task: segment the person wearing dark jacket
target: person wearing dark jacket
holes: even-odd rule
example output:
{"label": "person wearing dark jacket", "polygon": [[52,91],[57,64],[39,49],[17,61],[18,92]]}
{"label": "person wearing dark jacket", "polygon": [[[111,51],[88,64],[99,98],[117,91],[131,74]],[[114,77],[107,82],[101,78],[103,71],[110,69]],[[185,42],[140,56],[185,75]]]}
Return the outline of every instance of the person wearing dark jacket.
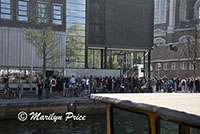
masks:
{"label": "person wearing dark jacket", "polygon": [[38,99],[41,99],[43,87],[43,81],[42,83],[41,79],[39,79],[38,84]]}
{"label": "person wearing dark jacket", "polygon": [[200,92],[200,79],[198,78],[196,78],[195,82],[196,92]]}
{"label": "person wearing dark jacket", "polygon": [[49,78],[46,78],[45,83],[45,99],[48,99],[49,97],[50,83]]}

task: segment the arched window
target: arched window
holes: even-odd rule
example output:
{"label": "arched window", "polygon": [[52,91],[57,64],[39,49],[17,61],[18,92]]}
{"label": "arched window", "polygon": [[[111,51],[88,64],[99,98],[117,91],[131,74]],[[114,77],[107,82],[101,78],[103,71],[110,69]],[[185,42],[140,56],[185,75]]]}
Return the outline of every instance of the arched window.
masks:
{"label": "arched window", "polygon": [[194,18],[196,19],[200,19],[200,0],[197,0],[194,6]]}
{"label": "arched window", "polygon": [[195,40],[194,37],[193,37],[190,35],[185,35],[179,38],[179,40],[180,43],[185,43],[189,41],[194,41]]}
{"label": "arched window", "polygon": [[182,21],[186,20],[186,15],[187,5],[186,0],[180,0],[180,7],[179,16],[179,20]]}
{"label": "arched window", "polygon": [[155,38],[154,40],[154,44],[157,46],[164,45],[166,42],[166,40],[162,38]]}
{"label": "arched window", "polygon": [[155,3],[154,8],[154,24],[166,23],[166,9],[167,5],[166,1],[168,0],[155,0],[154,5]]}

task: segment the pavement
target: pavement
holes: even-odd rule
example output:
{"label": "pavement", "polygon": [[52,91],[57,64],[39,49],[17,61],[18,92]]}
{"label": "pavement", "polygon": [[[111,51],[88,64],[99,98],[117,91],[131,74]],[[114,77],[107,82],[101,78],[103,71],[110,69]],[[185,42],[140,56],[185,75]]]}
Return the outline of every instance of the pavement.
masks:
{"label": "pavement", "polygon": [[92,101],[88,98],[90,97],[64,97],[62,96],[62,92],[55,92],[49,95],[49,99],[40,99],[36,98],[39,97],[33,93],[30,94],[30,91],[29,94],[26,94],[24,95],[20,98],[12,98],[8,99],[10,98],[3,99],[1,96],[0,101],[0,106],[10,105],[15,104],[21,105],[35,103],[41,104],[44,103],[58,103],[60,104],[70,102],[90,102]]}

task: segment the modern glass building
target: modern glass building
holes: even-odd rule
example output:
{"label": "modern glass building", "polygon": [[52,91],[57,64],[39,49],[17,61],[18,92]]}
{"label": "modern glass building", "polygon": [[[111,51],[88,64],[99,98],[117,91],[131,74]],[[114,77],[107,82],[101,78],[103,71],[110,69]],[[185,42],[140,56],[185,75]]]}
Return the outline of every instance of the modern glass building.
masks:
{"label": "modern glass building", "polygon": [[[66,68],[75,68],[104,69],[122,69],[125,73],[129,72],[133,74],[137,69],[138,64],[143,64],[143,57],[145,52],[150,49],[152,45],[153,31],[153,4],[144,4],[146,0],[141,1],[143,2],[134,1],[130,1],[124,2],[117,0],[118,1],[108,0],[66,0],[66,23],[67,27],[66,60]],[[140,16],[135,11],[140,9]],[[144,8],[149,11],[141,11],[141,8]],[[133,21],[137,19],[142,22]],[[144,21],[140,20],[145,17]],[[136,7],[133,11],[132,7]],[[127,15],[129,17],[124,17]],[[121,8],[117,7],[121,6]]]}
{"label": "modern glass building", "polygon": [[85,66],[85,40],[86,16],[86,1],[84,0],[66,0],[66,26],[67,24],[66,30],[66,34],[67,38],[66,39],[66,60],[67,68],[84,68]]}

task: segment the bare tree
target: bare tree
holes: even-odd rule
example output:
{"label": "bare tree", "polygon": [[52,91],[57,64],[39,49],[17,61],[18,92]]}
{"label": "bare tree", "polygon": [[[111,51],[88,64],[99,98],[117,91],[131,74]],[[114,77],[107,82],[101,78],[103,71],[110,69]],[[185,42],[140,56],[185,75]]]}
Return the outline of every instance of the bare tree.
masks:
{"label": "bare tree", "polygon": [[182,47],[184,54],[190,63],[191,64],[193,65],[193,76],[195,80],[196,76],[196,72],[199,65],[198,66],[198,62],[200,57],[200,32],[198,28],[200,26],[197,26],[195,30],[195,40],[192,39],[188,37],[186,42],[183,43]]}

